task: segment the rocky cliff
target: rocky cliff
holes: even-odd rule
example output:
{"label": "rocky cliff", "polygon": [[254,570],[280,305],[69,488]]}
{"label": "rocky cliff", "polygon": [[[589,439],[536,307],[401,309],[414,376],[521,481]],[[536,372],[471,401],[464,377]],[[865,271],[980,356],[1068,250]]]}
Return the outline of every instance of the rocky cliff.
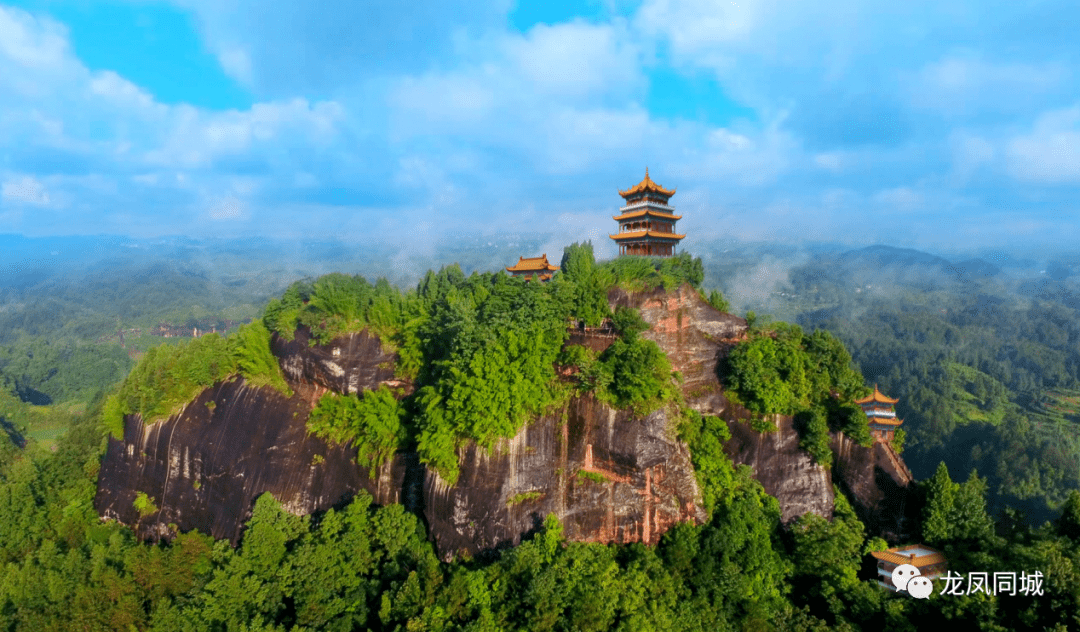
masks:
{"label": "rocky cliff", "polygon": [[870,531],[896,537],[903,536],[907,486],[913,479],[902,459],[885,443],[863,448],[842,434],[832,432],[831,443],[835,465],[831,471],[814,463],[810,455],[799,447],[799,435],[790,416],[776,415],[770,420],[778,427],[776,432],[757,433],[747,424],[750,414],[745,408],[730,403],[723,393],[718,368],[726,353],[746,334],[746,320],[715,310],[688,285],[675,292],[656,291],[638,294],[613,291],[609,296],[609,303],[638,308],[652,329],[642,335],[660,345],[684,380],[684,395],[688,404],[701,413],[719,416],[726,420],[732,436],[724,448],[734,463],[750,466],[766,491],[778,499],[784,523],[810,511],[831,519],[835,484],[846,493]]}
{"label": "rocky cliff", "polygon": [[589,396],[574,398],[559,414],[542,417],[489,453],[472,445],[460,452],[461,476],[452,488],[429,470],[425,483],[425,515],[441,554],[447,555],[459,550],[469,552],[517,544],[522,536],[539,527],[547,513],[557,514],[569,539],[578,541],[655,543],[674,522],[705,520],[687,446],[674,439],[674,421],[662,410],[640,418],[610,408]]}
{"label": "rocky cliff", "polygon": [[[304,514],[324,510],[347,500],[364,488],[380,503],[417,502],[403,495],[414,469],[420,477],[417,461],[406,454],[387,463],[373,480],[355,464],[355,451],[344,446],[332,446],[306,432],[306,420],[315,403],[329,389],[345,392],[373,388],[393,380],[393,357],[382,352],[376,339],[364,333],[341,338],[324,347],[309,347],[307,329],[301,329],[292,343],[275,339],[273,345],[295,395],[287,397],[270,388],[251,388],[239,377],[205,390],[175,416],[148,426],[136,415],[127,416],[123,440],[110,439],[100,472],[95,505],[100,515],[132,525],[144,537],[166,537],[171,523],[183,531],[194,528],[217,537],[236,541],[258,495],[270,491],[291,513]],[[137,492],[145,493],[159,509],[143,517],[133,507]]]}
{"label": "rocky cliff", "polygon": [[[270,491],[291,513],[308,514],[342,503],[364,488],[381,504],[400,502],[424,516],[441,555],[477,552],[516,544],[552,512],[560,518],[567,538],[581,541],[654,543],[675,522],[705,520],[687,447],[676,439],[676,420],[664,409],[643,417],[611,409],[591,396],[573,398],[564,408],[537,419],[489,451],[470,444],[459,449],[460,478],[453,487],[419,464],[415,453],[399,453],[372,477],[355,463],[355,449],[330,445],[306,432],[307,416],[324,392],[352,393],[386,384],[410,391],[411,385],[394,380],[394,357],[384,351],[376,337],[364,332],[334,340],[328,345],[311,345],[309,332],[302,327],[291,342],[275,337],[271,346],[294,393],[290,398],[268,388],[251,388],[238,378],[208,388],[172,418],[147,426],[136,416],[128,416],[123,440],[111,440],[102,466],[95,505],[102,516],[132,524],[143,537],[165,537],[173,524],[182,531],[193,528],[236,541],[257,495]],[[798,446],[798,436],[789,418],[777,417],[778,433],[758,434],[743,423],[749,413],[725,399],[716,370],[722,357],[746,332],[745,320],[713,309],[688,285],[674,292],[610,293],[609,303],[638,308],[652,329],[642,335],[658,343],[682,377],[685,400],[696,410],[726,419],[733,436],[726,449],[735,462],[750,465],[768,492],[779,499],[785,522],[809,510],[830,517],[834,498],[830,472],[818,466]],[[881,465],[900,471],[892,458],[834,437],[838,465],[833,473],[867,516],[891,519],[882,506],[895,502],[902,484],[891,487],[880,477]],[[144,493],[156,504],[157,511],[141,517],[133,506],[137,491]]]}

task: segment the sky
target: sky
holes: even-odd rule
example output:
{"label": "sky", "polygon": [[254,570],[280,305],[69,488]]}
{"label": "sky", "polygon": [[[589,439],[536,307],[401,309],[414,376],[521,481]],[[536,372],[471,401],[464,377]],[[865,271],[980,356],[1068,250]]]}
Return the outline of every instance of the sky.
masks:
{"label": "sky", "polygon": [[1069,248],[1080,236],[1080,72],[1079,4],[1062,1],[936,0],[807,2],[803,0],[590,0],[551,2],[413,0],[406,12],[398,3],[272,0],[0,0],[0,232],[32,236],[91,235],[308,238],[412,244],[466,234],[541,233],[555,244],[590,239],[608,253],[622,190],[640,182],[647,165],[652,179],[672,189],[686,248],[713,239],[799,243],[887,244],[945,252],[987,248]]}

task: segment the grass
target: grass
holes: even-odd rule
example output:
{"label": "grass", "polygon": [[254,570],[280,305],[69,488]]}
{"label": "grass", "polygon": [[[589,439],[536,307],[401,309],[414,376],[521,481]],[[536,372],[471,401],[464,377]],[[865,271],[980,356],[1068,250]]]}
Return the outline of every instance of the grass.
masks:
{"label": "grass", "polygon": [[579,470],[576,475],[580,480],[584,481],[586,480],[601,484],[606,483],[609,479],[601,473]]}
{"label": "grass", "polygon": [[507,506],[510,507],[518,505],[526,502],[530,502],[538,500],[543,497],[543,493],[539,491],[535,491],[523,492],[515,495],[506,501]]}

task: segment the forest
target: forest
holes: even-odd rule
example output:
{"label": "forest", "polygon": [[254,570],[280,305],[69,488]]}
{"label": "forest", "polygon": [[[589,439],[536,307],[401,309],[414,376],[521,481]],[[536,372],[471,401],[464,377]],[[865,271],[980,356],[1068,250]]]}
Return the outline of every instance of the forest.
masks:
{"label": "forest", "polygon": [[[954,572],[1043,572],[1042,595],[939,595],[923,601],[879,589],[869,553],[887,544],[866,530],[839,489],[832,522],[811,514],[782,526],[777,501],[721,450],[728,428],[718,419],[683,409],[680,436],[688,445],[710,518],[704,525],[676,525],[655,547],[566,542],[553,518],[531,539],[511,550],[440,563],[420,521],[397,505],[376,508],[364,493],[341,509],[303,518],[286,513],[270,495],[260,496],[238,547],[191,531],[168,542],[138,542],[128,527],[99,519],[92,504],[100,458],[120,415],[138,413],[148,422],[167,415],[201,388],[235,373],[273,388],[288,388],[269,352],[268,339],[307,325],[321,341],[368,326],[399,354],[398,372],[417,386],[409,398],[388,389],[351,396],[328,395],[318,404],[308,429],[334,442],[354,442],[361,466],[372,467],[397,449],[413,449],[448,482],[456,476],[455,448],[466,440],[488,445],[575,391],[590,391],[615,406],[641,412],[680,404],[676,379],[659,348],[640,337],[644,324],[633,310],[608,311],[606,290],[703,285],[703,264],[690,256],[658,261],[630,257],[597,264],[587,244],[567,247],[560,272],[550,284],[529,283],[500,274],[464,274],[456,265],[426,274],[412,291],[339,273],[296,283],[268,303],[260,318],[232,333],[146,349],[135,363],[126,352],[82,382],[48,370],[47,327],[2,340],[0,415],[9,440],[0,443],[0,630],[915,630],[944,622],[959,630],[1080,630],[1080,494],[1067,478],[1041,477],[1025,498],[1043,499],[1046,518],[1037,520],[1009,504],[1002,475],[1026,476],[1025,462],[1003,473],[979,460],[929,463],[970,431],[980,447],[1027,418],[1033,434],[1069,424],[1070,323],[1067,312],[976,310],[949,325],[937,320],[938,305],[849,319],[825,306],[792,325],[755,317],[750,336],[728,358],[726,386],[755,415],[792,414],[801,420],[803,446],[823,465],[829,464],[821,439],[831,429],[858,436],[866,425],[842,399],[866,393],[867,377],[900,402],[908,433],[904,455],[929,470],[912,492],[915,534],[944,551]],[[593,324],[610,317],[621,338],[601,355],[561,347],[570,316]],[[1020,333],[977,349],[1006,331],[991,318],[1044,318],[1065,333]],[[1011,446],[1032,461],[1064,466],[1036,448],[1049,446],[1019,436]],[[942,360],[932,352],[947,336],[980,341]],[[48,423],[63,430],[39,439],[33,434]],[[73,334],[70,357],[88,341]],[[559,379],[556,366],[575,368],[570,379]],[[702,292],[720,308],[725,296]],[[888,319],[910,318],[889,330]]]}
{"label": "forest", "polygon": [[1002,273],[952,277],[933,270],[905,270],[905,282],[896,282],[897,269],[886,268],[854,273],[840,265],[818,262],[793,270],[790,290],[796,297],[788,311],[803,328],[828,330],[843,342],[868,383],[877,383],[888,396],[901,399],[896,408],[906,430],[905,459],[917,478],[929,478],[943,460],[955,476],[975,470],[987,478],[990,508],[995,514],[1009,507],[1027,514],[1034,524],[1053,518],[1071,491],[1080,488],[1080,320],[1077,277],[1011,278]]}

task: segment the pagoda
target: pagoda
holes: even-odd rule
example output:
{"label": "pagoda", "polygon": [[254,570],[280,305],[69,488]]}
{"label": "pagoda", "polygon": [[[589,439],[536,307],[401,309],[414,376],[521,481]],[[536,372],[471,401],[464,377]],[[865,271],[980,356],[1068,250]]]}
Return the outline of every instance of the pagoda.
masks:
{"label": "pagoda", "polygon": [[612,218],[619,222],[619,234],[609,236],[619,245],[619,255],[637,255],[657,257],[668,257],[675,254],[675,245],[686,236],[675,233],[675,223],[682,217],[674,214],[674,208],[668,204],[669,200],[675,193],[675,189],[667,190],[651,180],[646,167],[645,177],[640,183],[625,191],[619,191],[626,204],[620,210],[621,214]]}
{"label": "pagoda", "polygon": [[875,383],[874,392],[865,398],[854,400],[854,403],[860,406],[868,418],[870,431],[876,442],[892,442],[895,431],[904,421],[897,419],[894,406],[899,400],[889,398],[882,394]]}
{"label": "pagoda", "polygon": [[559,266],[552,265],[547,261],[546,253],[538,257],[527,258],[523,257],[519,257],[519,262],[513,266],[504,268],[513,276],[518,277],[524,276],[528,280],[533,278],[537,278],[541,281],[547,281],[551,279],[553,273],[559,269]]}

